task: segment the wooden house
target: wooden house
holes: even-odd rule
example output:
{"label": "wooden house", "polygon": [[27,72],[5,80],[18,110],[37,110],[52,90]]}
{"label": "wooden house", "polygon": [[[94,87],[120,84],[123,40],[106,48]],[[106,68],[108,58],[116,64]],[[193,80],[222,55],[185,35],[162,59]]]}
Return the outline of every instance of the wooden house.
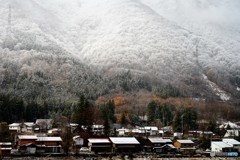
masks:
{"label": "wooden house", "polygon": [[35,135],[18,135],[17,142],[19,151],[26,154],[35,154],[36,150],[36,144],[37,136]]}
{"label": "wooden house", "polygon": [[0,142],[0,157],[2,157],[9,156],[11,152],[12,148],[12,146],[11,142]]}
{"label": "wooden house", "polygon": [[27,144],[35,144],[36,145],[37,136],[35,135],[18,135],[18,141],[17,139],[18,145],[19,146]]}
{"label": "wooden house", "polygon": [[194,154],[196,150],[195,143],[191,140],[176,140],[178,141],[174,142],[174,145],[180,153],[188,155],[190,155]]}
{"label": "wooden house", "polygon": [[91,127],[91,131],[93,135],[99,135],[97,136],[104,135],[104,126],[102,125],[92,125]]}
{"label": "wooden house", "polygon": [[39,126],[33,122],[25,122],[21,124],[21,131],[24,133],[34,133],[34,132],[39,130]]}
{"label": "wooden house", "polygon": [[144,150],[148,152],[152,152],[161,153],[162,151],[162,147],[168,144],[172,144],[172,140],[170,139],[165,139],[157,137],[149,137],[146,141],[146,143],[144,147],[146,149]]}
{"label": "wooden house", "polygon": [[11,123],[13,124],[9,124],[9,131],[15,133],[20,133],[21,131],[21,123]]}
{"label": "wooden house", "polygon": [[140,144],[135,137],[111,137],[109,138],[112,144],[112,151],[116,153],[132,153],[139,152],[140,150]]}
{"label": "wooden house", "polygon": [[62,146],[61,145],[62,141],[61,137],[38,137],[36,141],[37,146],[38,150],[41,150],[41,152],[48,153],[60,153],[61,151]]}
{"label": "wooden house", "polygon": [[220,141],[212,141],[211,144],[211,151],[214,152],[231,152],[235,149],[232,148],[234,147],[224,142]]}
{"label": "wooden house", "polygon": [[230,145],[239,152],[237,153],[240,153],[240,142],[234,139],[223,139],[222,141]]}
{"label": "wooden house", "polygon": [[112,150],[112,145],[109,139],[107,138],[91,138],[89,139],[88,140],[88,144],[89,150],[94,152],[97,153],[110,153]]}

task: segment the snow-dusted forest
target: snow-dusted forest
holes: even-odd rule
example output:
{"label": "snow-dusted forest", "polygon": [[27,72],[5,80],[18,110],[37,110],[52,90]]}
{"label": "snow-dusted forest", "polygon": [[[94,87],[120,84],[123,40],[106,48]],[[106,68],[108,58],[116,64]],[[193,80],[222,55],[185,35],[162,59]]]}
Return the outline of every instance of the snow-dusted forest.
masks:
{"label": "snow-dusted forest", "polygon": [[1,92],[16,94],[26,98],[41,99],[56,98],[73,99],[82,94],[92,98],[119,90],[130,91],[136,91],[143,89],[150,91],[158,91],[166,84],[170,84],[180,90],[181,94],[193,97],[215,96],[225,100],[239,96],[240,80],[240,31],[239,27],[240,21],[239,0],[224,0],[220,1],[214,0],[186,0],[167,0],[103,0],[99,1],[93,0],[51,0],[47,1],[37,0],[0,0],[0,80]]}

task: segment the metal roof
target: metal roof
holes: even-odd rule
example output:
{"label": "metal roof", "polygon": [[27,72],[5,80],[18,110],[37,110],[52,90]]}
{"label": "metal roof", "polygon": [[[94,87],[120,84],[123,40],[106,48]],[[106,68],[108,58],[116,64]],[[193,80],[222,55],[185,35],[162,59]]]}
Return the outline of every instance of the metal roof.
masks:
{"label": "metal roof", "polygon": [[152,138],[147,138],[151,141],[149,142],[156,143],[172,143],[171,139],[166,139],[154,137],[150,137]]}
{"label": "metal roof", "polygon": [[87,140],[91,143],[112,143],[108,140],[110,139],[104,138],[90,138]]}
{"label": "metal roof", "polygon": [[146,126],[143,128],[147,130],[158,131],[158,128],[155,126]]}
{"label": "metal roof", "polygon": [[15,127],[20,126],[20,123],[13,123],[8,126],[12,127]]}
{"label": "metal roof", "polygon": [[10,142],[0,142],[0,145],[12,145],[12,143]]}
{"label": "metal roof", "polygon": [[12,148],[0,148],[0,150],[12,150]]}
{"label": "metal roof", "polygon": [[109,137],[109,139],[110,139],[112,143],[117,144],[140,144],[135,137]]}
{"label": "metal roof", "polygon": [[37,139],[37,136],[35,135],[18,135],[18,138],[21,139]]}
{"label": "metal roof", "polygon": [[214,141],[210,144],[213,145],[213,144],[218,146],[222,148],[231,148],[232,146],[224,142],[220,141]]}
{"label": "metal roof", "polygon": [[62,141],[61,137],[37,137],[37,141]]}
{"label": "metal roof", "polygon": [[229,144],[234,145],[240,145],[240,142],[234,139],[223,139],[222,141]]}
{"label": "metal roof", "polygon": [[191,140],[176,140],[180,143],[185,144],[192,144],[195,143]]}

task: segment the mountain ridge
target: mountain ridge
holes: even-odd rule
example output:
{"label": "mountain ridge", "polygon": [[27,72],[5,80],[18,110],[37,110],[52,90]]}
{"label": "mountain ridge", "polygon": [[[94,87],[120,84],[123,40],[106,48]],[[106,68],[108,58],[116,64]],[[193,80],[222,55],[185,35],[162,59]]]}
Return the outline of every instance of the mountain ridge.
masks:
{"label": "mountain ridge", "polygon": [[[173,21],[142,1],[124,0],[118,0],[114,1],[106,0],[97,2],[84,0],[74,0],[70,2],[64,0],[58,1],[44,2],[37,0],[30,0],[22,2],[15,0],[8,1],[3,0],[1,1],[5,6],[0,8],[0,13],[6,18],[1,18],[2,24],[0,27],[0,32],[5,33],[9,24],[7,22],[9,13],[8,6],[12,2],[11,33],[14,36],[7,42],[2,34],[0,42],[2,48],[1,52],[8,54],[20,52],[26,52],[26,55],[33,54],[42,54],[49,57],[54,56],[62,58],[72,59],[90,68],[85,72],[92,72],[91,77],[98,77],[100,74],[103,80],[99,83],[94,79],[89,89],[95,84],[98,86],[104,86],[105,90],[111,89],[105,83],[109,83],[106,79],[112,79],[122,73],[130,71],[135,77],[136,82],[143,77],[146,82],[154,87],[157,84],[170,84],[186,92],[186,96],[209,96],[209,91],[212,95],[216,94],[212,88],[208,86],[208,82],[202,75],[206,75],[208,79],[233,96],[238,96],[239,92],[236,88],[240,85],[238,80],[239,74],[235,70],[240,67],[237,60],[239,57],[236,46],[233,50],[229,44],[236,45],[237,39],[230,42],[226,42],[227,46],[220,45],[223,41],[216,42],[214,38],[210,38],[206,37],[206,32],[202,35],[191,29]],[[78,70],[82,73],[80,68],[71,70],[71,76],[75,74],[79,76]],[[80,81],[76,80],[66,83],[69,85],[81,84],[82,78]],[[67,75],[56,72],[59,75],[55,78],[62,79]],[[19,56],[19,61],[11,62],[12,64],[17,63],[24,63]],[[45,58],[41,64],[49,66]],[[61,59],[59,64],[52,68],[56,69],[61,66]],[[75,68],[73,63],[69,63],[70,68]],[[0,70],[3,75],[5,70],[3,66]],[[29,8],[23,8],[27,6],[32,6]],[[104,94],[101,91],[98,95]],[[39,72],[37,68],[34,72]],[[22,5],[16,5],[17,2]],[[63,88],[69,88],[63,85]],[[82,83],[86,85],[89,83]]]}

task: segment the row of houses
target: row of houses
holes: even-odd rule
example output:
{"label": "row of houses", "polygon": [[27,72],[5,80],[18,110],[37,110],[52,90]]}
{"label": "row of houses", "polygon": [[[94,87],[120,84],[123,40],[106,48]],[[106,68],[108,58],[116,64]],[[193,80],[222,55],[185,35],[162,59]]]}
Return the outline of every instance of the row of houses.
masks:
{"label": "row of houses", "polygon": [[[146,126],[142,127],[138,126],[131,128],[122,128],[120,124],[115,124],[112,126],[112,130],[115,130],[117,136],[125,136],[132,135],[136,136],[140,135],[144,136],[165,136],[167,137],[172,135],[175,137],[179,137],[183,134],[181,133],[173,133],[173,130],[171,126],[167,126],[160,129],[158,127],[154,126]],[[11,132],[20,133],[35,133],[44,132],[48,132],[50,133],[48,134],[61,132],[61,129],[57,128],[53,128],[53,120],[51,119],[37,119],[35,123],[33,122],[14,123],[9,125],[9,129]],[[226,131],[224,137],[230,137],[239,136],[240,134],[240,126],[234,123],[230,122],[227,122],[220,125],[219,126],[220,129],[225,129]],[[104,135],[104,126],[102,125],[92,125],[91,127],[91,131],[93,135],[100,135],[98,136]],[[212,136],[214,135],[214,133],[210,131],[188,131],[188,135],[196,137],[199,137],[203,135]],[[71,130],[73,133],[75,129],[78,128],[78,124],[70,123]],[[84,127],[81,128],[84,129]]]}
{"label": "row of houses", "polygon": [[[73,139],[76,151],[75,153],[78,154],[82,147],[87,147],[87,151],[97,154],[111,154],[120,153],[124,154],[139,153],[141,152],[162,155],[173,155],[177,154],[188,155],[194,155],[196,152],[198,144],[188,139],[184,139],[172,140],[168,138],[154,137],[142,138],[144,137],[120,137],[98,138],[87,138],[88,143],[87,146],[83,146],[83,139],[79,136],[74,136]],[[13,153],[13,147],[12,143],[8,142],[0,142],[0,156],[3,156],[17,153],[21,155],[33,155],[56,154],[63,154],[62,145],[62,141],[61,137],[51,137],[31,135],[19,135],[17,138],[17,152]],[[232,156],[237,156],[240,152],[240,142],[234,139],[224,139],[221,141],[211,141],[211,153],[215,153],[219,155],[228,154],[232,154]]]}
{"label": "row of houses", "polygon": [[[18,135],[16,140],[16,144],[15,145],[9,142],[0,142],[0,154],[1,156],[13,154],[14,155],[32,155],[50,153],[52,154],[57,153],[61,153],[62,151],[62,141],[61,137],[48,137],[44,136],[28,135]],[[15,148],[13,150],[13,146],[17,148]]]}

